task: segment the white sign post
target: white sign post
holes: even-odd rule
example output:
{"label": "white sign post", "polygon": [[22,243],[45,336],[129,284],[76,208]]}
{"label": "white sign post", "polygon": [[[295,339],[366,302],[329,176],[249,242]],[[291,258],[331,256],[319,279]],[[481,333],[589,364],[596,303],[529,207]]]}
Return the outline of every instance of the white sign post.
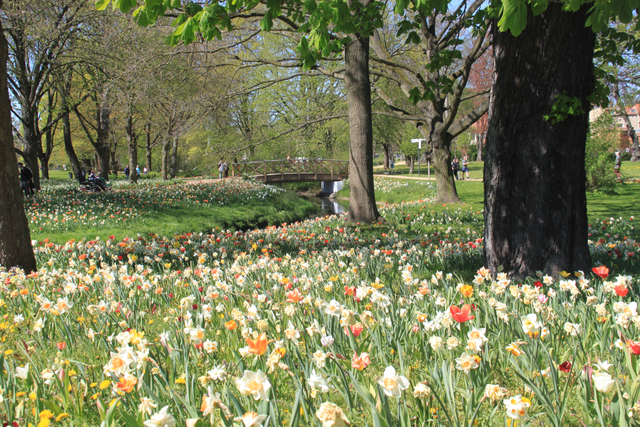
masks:
{"label": "white sign post", "polygon": [[418,143],[418,151],[419,169],[419,177],[421,173],[420,169],[421,165],[421,158],[420,153],[421,145],[423,141],[426,142],[426,139],[411,139],[411,142],[414,143]]}

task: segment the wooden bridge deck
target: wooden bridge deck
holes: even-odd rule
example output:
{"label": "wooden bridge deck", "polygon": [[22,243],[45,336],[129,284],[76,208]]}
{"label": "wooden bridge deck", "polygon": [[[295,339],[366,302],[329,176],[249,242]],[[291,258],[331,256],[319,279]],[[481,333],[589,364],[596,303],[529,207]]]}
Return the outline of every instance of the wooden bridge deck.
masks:
{"label": "wooden bridge deck", "polygon": [[270,160],[239,163],[235,163],[231,164],[232,176],[239,176],[248,175],[255,179],[266,183],[287,182],[339,181],[349,177],[348,168],[348,161],[338,160],[314,159],[283,159],[281,160]]}

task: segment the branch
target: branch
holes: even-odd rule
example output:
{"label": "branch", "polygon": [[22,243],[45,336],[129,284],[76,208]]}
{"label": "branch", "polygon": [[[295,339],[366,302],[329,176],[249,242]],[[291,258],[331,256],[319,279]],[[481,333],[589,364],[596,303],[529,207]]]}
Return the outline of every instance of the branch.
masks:
{"label": "branch", "polygon": [[490,102],[488,98],[485,101],[468,114],[459,120],[455,123],[448,129],[448,133],[454,138],[468,129],[472,125],[477,121],[488,111]]}
{"label": "branch", "polygon": [[256,147],[263,144],[293,132],[303,129],[312,124],[330,120],[348,117],[348,114],[340,114],[342,115],[337,115],[325,117],[309,121],[304,123],[297,127],[290,129],[275,136],[255,143],[247,145],[243,147],[231,152],[235,155],[245,150]]}

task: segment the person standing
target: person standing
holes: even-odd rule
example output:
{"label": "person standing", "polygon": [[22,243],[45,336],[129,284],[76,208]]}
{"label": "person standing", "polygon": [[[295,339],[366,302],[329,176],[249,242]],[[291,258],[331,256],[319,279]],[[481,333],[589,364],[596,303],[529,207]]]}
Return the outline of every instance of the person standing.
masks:
{"label": "person standing", "polygon": [[127,179],[129,179],[130,170],[128,165],[127,165],[124,170],[124,173]]}
{"label": "person standing", "polygon": [[225,164],[221,159],[218,164],[219,178],[219,179],[223,179],[225,168]]}
{"label": "person standing", "polygon": [[34,187],[33,182],[33,175],[30,169],[24,165],[20,162],[18,165],[20,172],[20,176],[21,188],[23,192],[27,197],[35,195]]}
{"label": "person standing", "polygon": [[461,175],[463,180],[466,172],[466,178],[467,180],[471,178],[469,178],[469,173],[468,164],[469,166],[468,156],[465,155],[463,158],[462,165],[462,173]]}
{"label": "person standing", "polygon": [[453,173],[455,180],[459,180],[458,171],[459,173],[460,167],[459,160],[456,158],[453,159],[452,165]]}

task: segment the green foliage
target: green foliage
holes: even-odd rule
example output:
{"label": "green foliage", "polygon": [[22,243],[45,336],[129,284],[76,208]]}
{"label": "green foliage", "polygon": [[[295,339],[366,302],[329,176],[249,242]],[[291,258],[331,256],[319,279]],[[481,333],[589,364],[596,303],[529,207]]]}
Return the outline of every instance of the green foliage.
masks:
{"label": "green foliage", "polygon": [[[351,6],[344,0],[333,0],[317,2],[315,0],[295,1],[269,0],[266,4],[266,10],[260,23],[262,31],[271,31],[276,20],[281,17],[286,17],[289,21],[303,25],[298,26],[298,32],[304,34],[298,46],[298,51],[304,69],[308,70],[320,59],[342,50],[345,43],[349,41],[347,35],[357,33],[366,36],[371,35],[375,29],[382,27],[382,13],[384,6],[379,1],[372,1],[365,5],[356,1]],[[208,40],[221,37],[221,29],[231,30],[235,27],[229,15],[241,10],[245,12],[256,9],[263,3],[252,0],[239,0],[223,3],[214,2],[203,7],[191,1],[171,0],[143,0],[141,6],[133,13],[139,25],[146,26],[153,24],[159,16],[164,15],[168,9],[179,13],[171,25],[176,29],[166,40],[167,45],[175,45],[181,41],[186,44],[194,43],[196,33]],[[136,5],[136,0],[96,0],[96,8],[103,11],[111,1],[114,9],[119,8],[124,14]],[[446,9],[447,0],[439,0]]]}
{"label": "green foliage", "polygon": [[578,116],[586,113],[582,107],[582,103],[580,99],[576,97],[572,97],[568,96],[566,91],[562,91],[564,93],[556,95],[556,99],[552,106],[550,114],[544,116],[544,119],[548,121],[552,124],[556,124],[565,120],[570,116]]}
{"label": "green foliage", "polygon": [[[590,5],[586,22],[586,26],[590,26],[595,32],[599,32],[606,28],[608,23],[617,19],[624,23],[628,23],[632,21],[633,17],[633,11],[640,6],[640,0],[604,0],[593,2],[585,0],[570,0],[564,3],[564,9],[568,12],[574,12],[578,10],[586,4]],[[544,12],[549,4],[549,0],[501,0],[499,3],[500,6],[498,11],[500,18],[498,25],[499,31],[510,31],[514,36],[518,36],[526,27],[529,8],[534,15],[538,15]]]}
{"label": "green foliage", "polygon": [[619,142],[619,134],[615,126],[613,118],[610,114],[606,113],[601,116],[592,124],[586,145],[585,167],[586,171],[586,187],[588,191],[611,191],[615,185],[616,177],[614,170],[615,162],[615,156],[611,156],[611,154]]}

